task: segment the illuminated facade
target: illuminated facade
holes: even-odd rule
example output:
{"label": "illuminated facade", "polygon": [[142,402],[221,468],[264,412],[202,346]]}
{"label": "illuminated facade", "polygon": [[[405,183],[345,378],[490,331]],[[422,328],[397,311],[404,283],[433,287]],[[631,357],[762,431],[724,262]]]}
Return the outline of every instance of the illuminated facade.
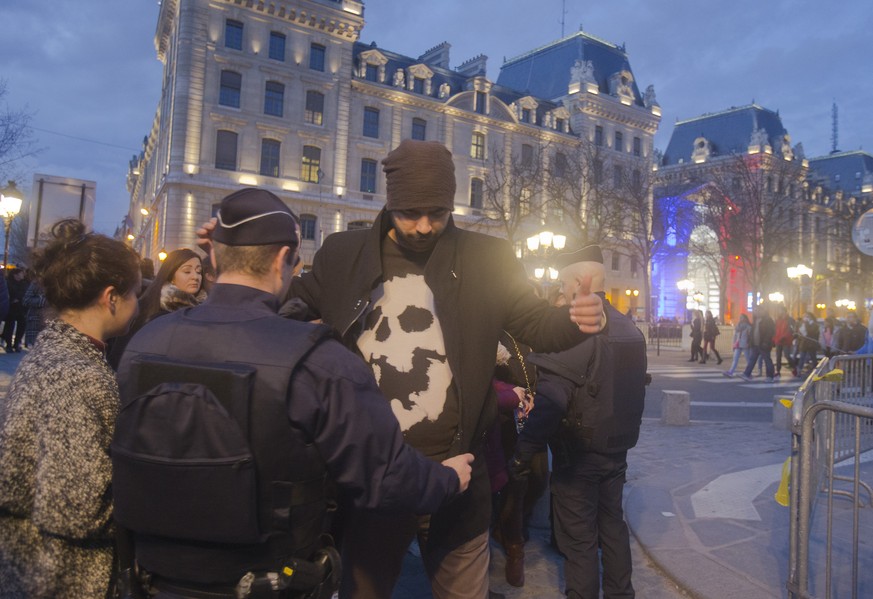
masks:
{"label": "illuminated facade", "polygon": [[[810,310],[820,316],[834,313],[838,297],[861,298],[870,279],[862,255],[850,243],[852,213],[870,199],[863,200],[864,181],[871,180],[858,156],[805,160],[801,144],[793,147],[778,113],[753,104],[678,122],[659,167],[655,201],[664,223],[659,258],[653,266],[653,281],[659,314],[684,319],[688,309],[700,308],[722,314],[727,323],[743,312],[749,313],[760,300],[781,296],[795,314]],[[845,170],[860,173],[850,179],[857,188],[857,201],[833,186]],[[813,274],[789,278],[788,268],[797,265],[809,266]],[[688,278],[694,284],[690,293],[677,289],[677,282]]]}
{"label": "illuminated facade", "polygon": [[[255,185],[277,193],[301,218],[303,238],[301,253],[307,263],[329,233],[369,225],[386,201],[380,160],[404,138],[439,140],[454,153],[457,184],[455,220],[461,226],[482,228],[499,235],[504,233],[488,219],[488,207],[483,205],[483,182],[494,165],[492,153],[521,154],[527,145],[548,148],[551,154],[577,146],[581,140],[606,135],[615,160],[650,161],[660,113],[652,88],[641,94],[634,81],[624,48],[579,32],[504,63],[496,83],[486,77],[486,57],[477,56],[451,69],[448,43],[439,44],[415,59],[359,40],[364,24],[364,3],[357,0],[294,0],[274,2],[227,0],[163,0],[154,44],[164,67],[163,91],[152,129],[146,137],[142,153],[132,160],[127,184],[131,195],[128,225],[133,244],[142,254],[154,257],[159,250],[194,245],[196,228],[213,214],[220,199],[240,186]],[[626,257],[614,274],[618,290],[641,287]],[[523,87],[517,86],[517,73],[536,65],[538,74]],[[520,199],[506,195],[506,206]]]}

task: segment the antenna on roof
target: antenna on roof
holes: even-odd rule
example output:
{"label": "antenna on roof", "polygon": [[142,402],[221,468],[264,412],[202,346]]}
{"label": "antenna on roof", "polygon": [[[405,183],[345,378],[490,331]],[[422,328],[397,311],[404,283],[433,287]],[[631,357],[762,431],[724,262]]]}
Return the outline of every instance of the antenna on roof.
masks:
{"label": "antenna on roof", "polygon": [[838,108],[835,101],[832,106],[832,152],[830,153],[834,153],[838,152]]}
{"label": "antenna on roof", "polygon": [[562,0],[562,9],[560,22],[561,26],[561,38],[565,37],[565,20],[567,12],[566,7],[566,0]]}

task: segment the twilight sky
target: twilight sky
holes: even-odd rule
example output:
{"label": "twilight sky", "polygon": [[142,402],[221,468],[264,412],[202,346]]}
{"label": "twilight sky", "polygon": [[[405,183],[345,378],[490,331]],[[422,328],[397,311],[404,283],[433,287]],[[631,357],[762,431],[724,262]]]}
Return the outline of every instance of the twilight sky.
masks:
{"label": "twilight sky", "polygon": [[[794,143],[802,142],[808,158],[831,151],[831,107],[835,101],[839,111],[839,150],[873,149],[873,65],[870,37],[873,26],[873,3],[869,0],[731,0],[612,0],[605,2],[546,0],[364,0],[366,23],[360,41],[415,57],[445,40],[451,44],[451,67],[479,54],[488,55],[488,77],[496,81],[504,57],[508,59],[560,38],[562,5],[566,5],[565,35],[580,29],[610,42],[625,45],[640,90],[653,83],[664,114],[655,147],[665,149],[675,121],[754,102],[779,113]],[[37,145],[44,151],[14,169],[22,188],[29,192],[33,172],[97,181],[96,230],[111,234],[126,213],[129,199],[125,184],[128,164],[152,126],[160,93],[162,66],[156,59],[153,41],[158,11],[157,0],[0,0],[0,20],[5,26],[0,41],[0,79],[6,80],[8,107],[30,109]]]}

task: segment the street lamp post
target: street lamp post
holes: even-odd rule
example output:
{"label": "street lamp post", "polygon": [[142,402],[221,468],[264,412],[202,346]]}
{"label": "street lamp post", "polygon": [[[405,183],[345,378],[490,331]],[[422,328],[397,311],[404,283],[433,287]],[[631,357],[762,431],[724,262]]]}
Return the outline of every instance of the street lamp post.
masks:
{"label": "street lamp post", "polygon": [[0,215],[3,219],[5,235],[3,265],[4,274],[6,272],[8,261],[9,247],[11,226],[14,219],[20,211],[23,201],[14,181],[10,180],[7,187],[0,191]]}
{"label": "street lamp post", "polygon": [[796,316],[798,319],[802,316],[801,309],[802,276],[812,277],[813,273],[812,269],[802,264],[797,264],[799,265],[787,267],[786,272],[789,279],[796,280],[798,285],[797,293]]}
{"label": "street lamp post", "polygon": [[536,257],[539,263],[534,269],[534,277],[538,280],[541,294],[546,297],[548,286],[558,278],[558,271],[548,263],[549,258],[553,250],[558,251],[563,250],[566,244],[567,239],[565,235],[555,233],[546,229],[527,238],[526,243],[528,249],[531,254]]}

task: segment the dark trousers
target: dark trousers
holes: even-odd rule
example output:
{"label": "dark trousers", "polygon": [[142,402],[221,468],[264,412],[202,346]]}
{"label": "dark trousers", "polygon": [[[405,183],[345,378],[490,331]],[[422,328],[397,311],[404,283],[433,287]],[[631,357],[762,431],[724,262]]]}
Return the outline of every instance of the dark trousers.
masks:
{"label": "dark trousers", "polygon": [[789,345],[776,345],[776,373],[781,373],[783,355],[784,355],[788,368],[794,368],[795,362],[791,355],[792,345],[788,344]]}
{"label": "dark trousers", "polygon": [[636,596],[631,582],[632,566],[628,528],[623,518],[622,495],[627,466],[626,452],[615,454],[601,454],[589,452],[576,457],[573,464],[554,464],[551,480],[552,504],[556,542],[565,559],[566,597],[574,599],[595,599],[599,598],[601,559],[603,568],[602,583],[604,599],[632,599]]}
{"label": "dark trousers", "polygon": [[763,349],[758,346],[753,346],[751,349],[751,354],[748,363],[744,372],[745,376],[750,376],[755,365],[759,358],[763,359],[766,370],[767,377],[772,378],[774,377],[774,366],[770,354],[769,348]]}
{"label": "dark trousers", "polygon": [[[20,348],[21,342],[25,332],[26,324],[26,313],[12,313],[11,310],[5,321],[2,337],[7,349],[16,348]],[[14,343],[13,340],[13,330],[14,332]]]}

